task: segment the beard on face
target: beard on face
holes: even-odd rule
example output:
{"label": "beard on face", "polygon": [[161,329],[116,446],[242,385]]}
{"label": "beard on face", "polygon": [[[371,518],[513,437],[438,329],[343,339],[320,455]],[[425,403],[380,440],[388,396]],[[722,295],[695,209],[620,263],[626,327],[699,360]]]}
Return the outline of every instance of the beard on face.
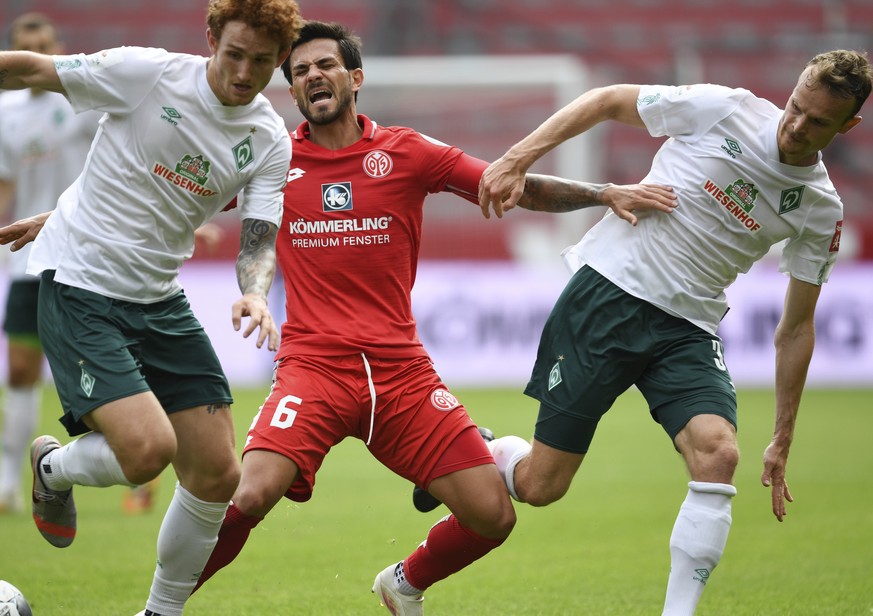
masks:
{"label": "beard on face", "polygon": [[301,113],[308,122],[313,125],[322,126],[330,124],[343,115],[348,110],[352,103],[353,98],[350,92],[346,91],[338,95],[336,107],[332,110],[328,107],[314,113],[310,110],[309,101],[304,99],[302,106],[298,100],[298,107]]}

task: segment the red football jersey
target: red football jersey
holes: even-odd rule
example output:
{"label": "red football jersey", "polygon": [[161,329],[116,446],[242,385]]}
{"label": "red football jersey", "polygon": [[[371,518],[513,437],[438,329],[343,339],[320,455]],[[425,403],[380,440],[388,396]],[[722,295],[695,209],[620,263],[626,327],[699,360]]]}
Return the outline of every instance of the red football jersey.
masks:
{"label": "red football jersey", "polygon": [[430,193],[453,191],[477,204],[478,182],[488,163],[464,154],[460,149],[434,141],[409,128],[379,126],[362,115],[357,116],[364,131],[362,139],[347,148],[333,151],[314,144],[307,137],[308,123],[304,122],[292,133],[293,153],[285,191],[284,216],[277,240],[278,263],[283,275],[286,297],[286,321],[282,327],[282,340],[277,358],[293,355],[343,355],[363,352],[372,357],[403,358],[427,355],[419,339],[411,306],[411,290],[415,280],[425,197]]}

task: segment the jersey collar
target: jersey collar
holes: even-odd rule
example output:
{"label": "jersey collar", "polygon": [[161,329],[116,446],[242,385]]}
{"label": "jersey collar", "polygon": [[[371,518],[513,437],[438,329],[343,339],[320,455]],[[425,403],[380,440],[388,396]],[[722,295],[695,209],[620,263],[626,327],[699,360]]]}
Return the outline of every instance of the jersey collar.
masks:
{"label": "jersey collar", "polygon": [[[358,114],[357,119],[359,124],[363,129],[362,139],[371,140],[375,138],[376,132],[378,125],[363,114]],[[296,129],[290,133],[292,140],[301,141],[309,138],[310,132],[309,121],[303,121]]]}

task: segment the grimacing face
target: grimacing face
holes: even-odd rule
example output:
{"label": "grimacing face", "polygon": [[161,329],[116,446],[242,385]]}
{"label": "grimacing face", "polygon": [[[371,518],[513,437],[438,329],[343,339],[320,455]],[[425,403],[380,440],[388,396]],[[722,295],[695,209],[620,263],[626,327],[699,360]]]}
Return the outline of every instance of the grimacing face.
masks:
{"label": "grimacing face", "polygon": [[361,69],[347,70],[343,62],[338,43],[332,39],[315,39],[297,47],[292,51],[290,64],[292,80],[291,93],[299,110],[306,120],[315,125],[329,124],[346,113],[354,102],[354,95],[362,83],[363,75]]}
{"label": "grimacing face", "polygon": [[800,77],[796,86],[788,100],[778,128],[777,139],[780,161],[786,164],[800,166],[809,166],[817,162],[817,154],[829,144],[837,134],[846,132],[860,121],[860,117],[851,115],[855,104],[854,100],[835,96],[829,92],[827,88],[817,83],[814,78],[814,67],[807,67]]}
{"label": "grimacing face", "polygon": [[280,54],[280,46],[278,41],[264,35],[262,31],[256,30],[241,21],[231,21],[225,25],[220,39],[215,39],[211,32],[207,31],[208,44],[212,53],[207,69],[207,80],[211,88],[221,103],[228,106],[248,105],[269,83],[277,66],[281,64],[285,54]]}

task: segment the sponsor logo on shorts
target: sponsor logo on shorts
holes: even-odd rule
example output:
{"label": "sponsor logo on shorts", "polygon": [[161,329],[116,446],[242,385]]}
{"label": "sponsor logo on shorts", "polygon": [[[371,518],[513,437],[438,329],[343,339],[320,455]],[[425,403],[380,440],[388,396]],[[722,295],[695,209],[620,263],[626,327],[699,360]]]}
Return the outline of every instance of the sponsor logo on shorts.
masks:
{"label": "sponsor logo on shorts", "polygon": [[444,411],[449,411],[461,405],[456,397],[445,389],[436,389],[431,395],[431,403],[437,410]]}
{"label": "sponsor logo on shorts", "polygon": [[560,367],[560,360],[552,368],[549,374],[548,388],[549,392],[551,390],[562,382],[562,377]]}

